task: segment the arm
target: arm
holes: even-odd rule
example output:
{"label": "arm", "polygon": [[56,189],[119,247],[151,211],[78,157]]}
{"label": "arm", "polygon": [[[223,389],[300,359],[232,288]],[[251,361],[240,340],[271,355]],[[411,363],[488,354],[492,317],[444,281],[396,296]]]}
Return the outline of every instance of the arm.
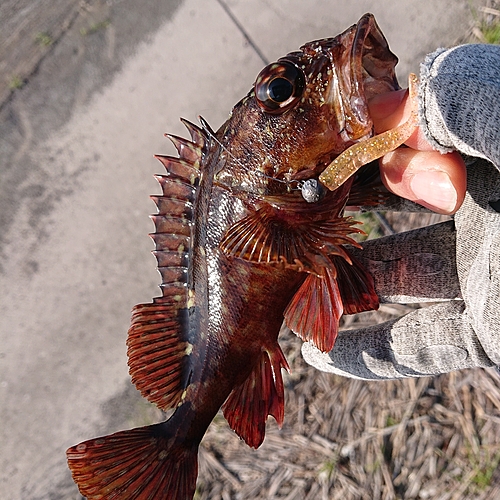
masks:
{"label": "arm", "polygon": [[[500,118],[497,104],[500,100],[500,48],[478,45],[440,51],[428,57],[422,67],[420,99],[421,135],[410,138],[409,145],[430,151],[429,141],[444,151],[455,149],[489,159],[493,164],[478,159],[468,166],[467,194],[453,221],[430,227],[365,243],[359,257],[375,277],[376,288],[382,302],[414,302],[437,301],[441,303],[415,311],[393,321],[358,330],[341,332],[334,349],[324,355],[306,343],[302,349],[306,361],[319,369],[351,377],[370,379],[383,379],[432,375],[453,370],[478,366],[486,367],[500,364],[500,176],[499,172]],[[438,162],[441,154],[434,152],[434,161]],[[383,168],[397,157],[394,151],[390,160]],[[402,112],[396,120],[405,120]]]}
{"label": "arm", "polygon": [[[498,125],[500,90],[500,50],[499,46],[479,45],[466,45],[447,50],[441,49],[428,56],[421,67],[419,101],[420,126],[406,143],[409,148],[400,148],[380,160],[382,179],[389,190],[402,197],[416,202],[439,213],[452,214],[459,208],[465,195],[466,181],[465,167],[461,156],[455,150],[478,157],[485,157],[499,166],[500,129]],[[406,102],[404,90],[376,96],[370,103],[370,110],[377,133],[394,128],[408,118],[410,105]]]}
{"label": "arm", "polygon": [[419,111],[421,127],[426,138],[435,149],[444,153],[457,150],[467,155],[487,159],[499,168],[500,160],[500,46],[475,44],[461,46],[446,50],[441,49],[427,56],[421,67],[420,105]]}

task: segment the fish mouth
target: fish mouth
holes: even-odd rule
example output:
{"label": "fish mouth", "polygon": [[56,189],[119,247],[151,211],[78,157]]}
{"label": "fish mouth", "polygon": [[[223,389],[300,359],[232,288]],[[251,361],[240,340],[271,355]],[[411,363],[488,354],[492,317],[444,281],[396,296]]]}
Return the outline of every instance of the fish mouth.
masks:
{"label": "fish mouth", "polygon": [[354,38],[351,51],[351,66],[355,82],[362,82],[364,89],[366,98],[369,99],[375,95],[381,93],[400,89],[395,73],[395,67],[398,63],[398,59],[390,50],[386,39],[376,22],[373,14],[365,14],[358,22],[355,26]]}
{"label": "fish mouth", "polygon": [[373,135],[373,123],[368,112],[368,102],[374,95],[400,89],[395,73],[395,69],[398,59],[390,50],[386,39],[376,22],[374,16],[368,13],[361,17],[359,21],[336,38],[338,43],[329,49],[334,75],[332,83],[333,98],[331,102],[345,142],[356,142]]}

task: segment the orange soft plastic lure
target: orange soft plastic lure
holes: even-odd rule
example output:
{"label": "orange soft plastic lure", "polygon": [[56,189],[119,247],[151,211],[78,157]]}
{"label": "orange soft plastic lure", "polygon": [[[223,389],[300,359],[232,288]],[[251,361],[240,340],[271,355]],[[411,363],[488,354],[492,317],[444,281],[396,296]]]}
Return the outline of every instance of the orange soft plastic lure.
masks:
{"label": "orange soft plastic lure", "polygon": [[349,148],[332,161],[319,177],[320,182],[332,191],[337,189],[358,170],[363,166],[379,158],[401,146],[412,134],[418,126],[418,77],[412,72],[409,77],[409,98],[411,105],[411,114],[407,121],[400,125],[368,139],[360,141]]}

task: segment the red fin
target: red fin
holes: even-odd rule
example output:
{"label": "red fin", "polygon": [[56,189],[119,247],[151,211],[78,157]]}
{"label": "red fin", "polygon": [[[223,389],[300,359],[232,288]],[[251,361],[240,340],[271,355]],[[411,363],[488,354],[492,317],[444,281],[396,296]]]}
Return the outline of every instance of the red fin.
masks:
{"label": "red fin", "polygon": [[358,245],[348,234],[362,231],[352,226],[358,223],[349,217],[332,217],[325,214],[326,220],[311,221],[303,222],[286,221],[280,211],[270,206],[264,206],[255,212],[241,219],[229,228],[220,244],[221,248],[226,255],[257,263],[279,264],[284,263],[287,267],[310,272],[315,272],[319,268],[330,265],[326,254],[335,254],[344,255],[342,244]]}
{"label": "red fin", "polygon": [[290,369],[278,344],[272,352],[263,351],[254,369],[244,383],[234,389],[222,407],[224,415],[232,429],[251,447],[257,448],[262,444],[265,434],[265,426],[268,415],[272,415],[281,428],[284,417],[284,392],[281,368]]}
{"label": "red fin", "polygon": [[162,434],[161,423],[153,426],[144,427],[120,432],[81,443],[67,450],[68,464],[74,480],[78,486],[81,494],[89,500],[154,500],[158,499],[169,500],[184,500],[191,499],[195,492],[197,473],[197,446],[187,449],[171,443]]}
{"label": "red fin", "polygon": [[364,268],[358,260],[350,255],[351,265],[343,259],[336,256],[330,256],[337,270],[337,279],[341,296],[344,306],[344,314],[353,314],[365,311],[373,310],[377,310],[379,306],[379,299],[375,290],[373,277]]}
{"label": "red fin", "polygon": [[352,257],[345,249],[345,255],[341,256],[333,255],[329,257],[331,261],[330,267],[326,268],[324,276],[309,275],[294,296],[284,313],[285,324],[304,341],[311,341],[321,352],[329,352],[333,347],[338,333],[339,321],[342,314],[352,314],[370,310],[376,310],[379,306],[379,300],[375,291],[373,278],[362,266],[356,258]]}
{"label": "red fin", "polygon": [[[191,202],[194,200],[196,191],[194,186],[188,183],[183,180],[163,175],[155,175],[155,177],[162,187],[164,195],[171,199],[187,200]],[[162,198],[154,194],[151,198],[156,202]]]}
{"label": "red fin", "polygon": [[374,161],[360,168],[355,177],[349,195],[347,202],[347,206],[375,206],[380,204],[387,200],[388,196],[387,190],[381,181],[378,161]]}
{"label": "red fin", "polygon": [[189,132],[191,136],[192,141],[203,150],[206,146],[206,135],[201,128],[185,119],[181,118],[181,122],[185,125]]}
{"label": "red fin", "polygon": [[[183,341],[183,332],[187,329],[186,324],[188,320],[183,318],[187,315],[187,309],[177,308],[169,302],[175,302],[175,287],[169,287],[168,292],[174,294],[167,303],[156,300],[154,303],[137,305],[133,310],[132,322],[127,340],[128,352],[127,350],[129,370],[132,381],[143,396],[163,410],[171,408],[179,402],[183,391],[187,382],[184,378],[192,346],[187,341]],[[179,289],[177,293],[180,298],[185,290]]]}
{"label": "red fin", "polygon": [[[284,313],[286,325],[304,341],[310,341],[323,352],[328,352],[333,348],[338,332],[339,320],[343,312],[343,307],[339,285],[335,276],[335,269],[326,268],[324,276],[308,275],[288,306]],[[344,262],[343,257],[336,257],[340,260]]]}
{"label": "red fin", "polygon": [[201,146],[196,143],[174,135],[169,134],[165,134],[166,137],[170,139],[178,151],[179,157],[198,165],[202,157],[203,150]]}
{"label": "red fin", "polygon": [[161,277],[162,298],[154,298],[154,303],[138,305],[133,309],[132,321],[127,342],[130,374],[134,383],[143,396],[163,410],[171,409],[178,403],[187,383],[189,356],[192,346],[189,342],[189,328],[188,311],[193,305],[188,282],[189,256],[193,227],[193,207],[196,199],[199,176],[199,163],[204,145],[203,132],[194,125],[186,124],[195,142],[191,142],[181,138],[171,138],[182,157],[157,156],[167,171],[166,175],[156,176],[162,188],[162,195],[152,197],[158,208],[158,213],[152,216],[156,231],[151,235],[156,247],[154,252]]}
{"label": "red fin", "polygon": [[199,169],[198,162],[193,163],[192,161],[188,161],[182,158],[160,155],[155,155],[155,158],[159,160],[165,167],[168,173],[180,179],[189,184],[194,185],[199,173]]}
{"label": "red fin", "polygon": [[[168,198],[164,196],[153,196],[151,197],[158,207],[158,212],[157,216],[176,218],[191,221],[193,217],[193,207],[192,203],[183,199]],[[157,226],[157,232],[163,232],[158,230]]]}

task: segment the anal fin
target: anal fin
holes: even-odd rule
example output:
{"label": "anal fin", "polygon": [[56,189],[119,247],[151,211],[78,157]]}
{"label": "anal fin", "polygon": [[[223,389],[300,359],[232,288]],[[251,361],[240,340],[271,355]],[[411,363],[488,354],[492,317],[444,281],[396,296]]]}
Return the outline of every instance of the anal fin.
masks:
{"label": "anal fin", "polygon": [[242,384],[234,389],[222,407],[224,415],[230,426],[250,447],[257,448],[262,444],[265,436],[265,426],[268,415],[272,415],[281,428],[284,417],[284,392],[281,368],[289,369],[288,364],[277,342],[272,351],[264,350],[250,375]]}

